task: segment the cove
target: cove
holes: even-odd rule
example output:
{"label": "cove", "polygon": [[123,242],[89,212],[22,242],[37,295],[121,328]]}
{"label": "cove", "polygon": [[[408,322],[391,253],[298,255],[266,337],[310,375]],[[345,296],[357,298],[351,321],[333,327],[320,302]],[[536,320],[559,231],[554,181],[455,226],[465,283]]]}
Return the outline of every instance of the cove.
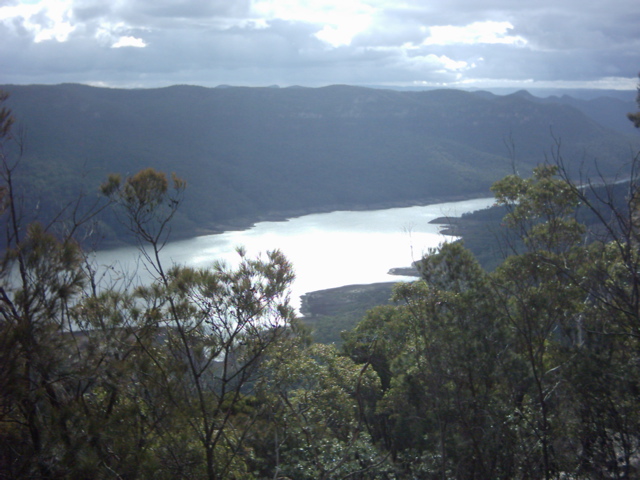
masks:
{"label": "cove", "polygon": [[[420,206],[362,211],[339,211],[301,216],[283,221],[261,222],[246,230],[227,232],[168,243],[162,251],[164,265],[179,264],[195,267],[207,267],[215,261],[223,261],[233,264],[238,258],[235,248],[242,245],[251,257],[270,250],[280,249],[293,264],[296,276],[292,291],[292,306],[299,308],[301,295],[308,292],[348,285],[407,280],[411,277],[401,277],[388,274],[390,268],[410,266],[413,261],[420,259],[426,251],[454,238],[440,233],[441,226],[429,222],[440,217],[454,217],[491,206],[494,202],[493,197]],[[137,260],[140,255],[135,246],[96,252],[97,265],[108,267],[109,275],[121,275],[125,272],[135,272],[136,281],[145,283],[152,277]]]}

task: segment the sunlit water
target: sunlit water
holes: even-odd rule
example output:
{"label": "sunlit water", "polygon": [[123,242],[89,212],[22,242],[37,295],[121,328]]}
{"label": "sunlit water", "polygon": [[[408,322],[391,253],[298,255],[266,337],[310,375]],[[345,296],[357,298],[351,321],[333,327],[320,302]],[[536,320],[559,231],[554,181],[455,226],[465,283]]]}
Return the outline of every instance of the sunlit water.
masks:
{"label": "sunlit water", "polygon": [[[238,260],[235,248],[242,245],[250,256],[279,248],[294,265],[296,279],[292,289],[292,303],[298,309],[300,296],[307,292],[354,284],[399,281],[407,278],[387,274],[391,268],[409,266],[429,249],[453,238],[440,233],[441,226],[428,223],[437,217],[454,217],[492,205],[493,198],[471,200],[431,205],[368,211],[342,211],[308,215],[283,221],[259,223],[247,230],[228,232],[168,243],[162,251],[164,264],[179,264],[197,267],[207,267],[218,259],[233,264]],[[98,264],[115,266],[113,272],[134,270],[139,252],[133,247],[98,252],[97,259]],[[138,276],[143,282],[150,277],[143,267],[137,266]]]}

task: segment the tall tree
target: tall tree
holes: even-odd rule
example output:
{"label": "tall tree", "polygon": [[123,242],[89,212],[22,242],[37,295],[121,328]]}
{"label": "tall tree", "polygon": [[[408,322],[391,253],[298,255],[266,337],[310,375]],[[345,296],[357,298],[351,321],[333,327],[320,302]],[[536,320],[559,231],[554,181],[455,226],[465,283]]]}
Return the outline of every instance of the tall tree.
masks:
{"label": "tall tree", "polygon": [[[629,112],[628,117],[633,123],[636,128],[640,128],[640,111],[635,113],[630,113]],[[640,85],[638,88],[638,94],[636,98],[637,103],[639,108],[640,108]]]}
{"label": "tall tree", "polygon": [[365,423],[366,410],[373,406],[373,401],[379,392],[379,380],[368,364],[357,365],[347,357],[339,355],[335,347],[321,344],[305,345],[293,336],[287,346],[283,344],[267,363],[267,374],[261,383],[259,401],[268,407],[268,427],[262,430],[271,447],[265,450],[267,462],[263,462],[262,468],[271,467],[270,476],[282,476],[299,479],[343,479],[354,478],[373,480],[391,470],[385,456],[378,453],[371,441]]}
{"label": "tall tree", "polygon": [[258,412],[240,414],[239,410],[251,393],[264,361],[283,336],[287,335],[295,314],[289,304],[289,287],[294,277],[291,265],[279,251],[268,252],[266,258],[250,259],[239,249],[240,263],[234,268],[219,262],[209,269],[198,269],[176,266],[167,269],[163,264],[160,253],[167,239],[169,222],[178,207],[185,184],[174,176],[172,190],[165,175],[149,168],[121,183],[117,177],[111,177],[103,187],[103,192],[121,205],[125,221],[139,243],[141,251],[155,277],[152,285],[137,289],[136,296],[143,302],[145,315],[157,328],[157,335],[162,337],[161,345],[144,350],[158,371],[156,397],[168,402],[182,416],[202,456],[203,476],[212,480],[246,474],[244,440],[253,426]]}
{"label": "tall tree", "polygon": [[514,473],[511,458],[513,436],[509,422],[495,421],[508,415],[508,400],[502,388],[504,375],[516,376],[513,362],[505,348],[509,341],[509,334],[495,315],[487,277],[470,253],[459,244],[447,244],[438,252],[431,252],[419,265],[423,280],[398,285],[395,290],[396,307],[386,307],[367,317],[345,340],[345,349],[355,359],[370,361],[388,386],[369,423],[374,426],[374,440],[383,437],[394,458],[407,474],[424,478],[511,478]]}
{"label": "tall tree", "polygon": [[[86,428],[91,417],[84,405],[94,385],[104,383],[106,379],[96,375],[115,357],[86,347],[87,332],[84,325],[74,321],[76,304],[83,295],[91,296],[91,272],[86,269],[86,258],[75,238],[81,226],[96,216],[107,204],[96,199],[91,201],[88,208],[83,208],[80,200],[63,208],[54,222],[43,224],[36,221],[27,222],[15,181],[20,172],[22,145],[20,136],[14,136],[11,128],[13,121],[9,111],[3,107],[0,111],[0,174],[3,180],[2,192],[4,244],[0,274],[0,346],[3,368],[0,380],[0,417],[1,469],[13,478],[58,478],[62,476],[94,475],[100,460],[89,453],[95,445]],[[7,95],[0,95],[3,102]]]}
{"label": "tall tree", "polygon": [[[0,271],[0,357],[3,367],[0,374],[0,472],[11,478],[251,478],[245,440],[254,427],[260,411],[250,398],[263,366],[281,338],[289,335],[294,312],[289,305],[289,286],[294,277],[291,265],[280,252],[268,252],[264,257],[249,259],[242,251],[237,266],[219,264],[200,270],[162,264],[161,253],[170,232],[170,223],[180,203],[185,183],[174,176],[170,182],[164,174],[149,168],[123,181],[115,174],[101,187],[108,200],[95,198],[84,208],[81,201],[65,206],[54,223],[26,222],[14,181],[20,166],[20,139],[12,136],[10,111],[0,109],[1,141],[0,172],[5,182],[0,191],[6,244]],[[83,225],[112,203],[120,204],[120,217],[136,237],[145,267],[155,275],[151,284],[131,289],[132,282],[105,285],[96,276],[97,270],[75,239]]]}

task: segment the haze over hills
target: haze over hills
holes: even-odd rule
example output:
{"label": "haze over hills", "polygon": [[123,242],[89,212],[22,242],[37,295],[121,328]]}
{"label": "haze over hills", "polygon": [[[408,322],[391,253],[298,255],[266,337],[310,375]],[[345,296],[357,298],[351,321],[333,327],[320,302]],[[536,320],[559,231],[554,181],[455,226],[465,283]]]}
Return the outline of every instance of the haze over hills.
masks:
{"label": "haze over hills", "polygon": [[577,169],[593,174],[594,159],[604,175],[614,175],[640,146],[640,139],[616,129],[612,114],[603,114],[603,124],[597,122],[598,112],[614,112],[625,103],[617,99],[580,100],[567,98],[542,99],[520,92],[504,96],[455,90],[399,91],[343,86],[319,88],[208,88],[185,86],[139,90],[104,89],[73,84],[0,87],[10,93],[8,104],[27,133],[23,183],[29,202],[39,203],[42,215],[76,196],[81,186],[92,193],[109,173],[132,174],[148,166],[174,173],[188,181],[187,194],[173,233],[181,237],[211,230],[244,225],[259,218],[296,215],[311,211],[362,208],[419,203],[489,194],[488,186],[515,168],[524,175],[554,149],[555,138],[561,140],[563,156]]}

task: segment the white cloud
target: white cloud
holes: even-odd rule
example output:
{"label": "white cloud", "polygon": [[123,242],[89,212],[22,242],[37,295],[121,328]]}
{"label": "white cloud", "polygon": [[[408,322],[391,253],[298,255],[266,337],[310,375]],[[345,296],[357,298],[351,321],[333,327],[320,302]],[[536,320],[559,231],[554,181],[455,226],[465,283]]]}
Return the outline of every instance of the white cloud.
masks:
{"label": "white cloud", "polygon": [[132,47],[139,48],[143,48],[148,45],[142,39],[131,36],[122,36],[110,47],[113,48]]}
{"label": "white cloud", "polygon": [[372,23],[377,9],[365,1],[357,0],[282,0],[278,1],[266,0],[258,0],[253,3],[253,13],[265,19],[276,19],[294,22],[301,22],[319,25],[321,28],[313,35],[330,47],[337,47],[350,45],[355,36],[367,30]]}
{"label": "white cloud", "polygon": [[413,70],[421,70],[432,71],[436,73],[461,72],[473,67],[468,62],[460,60],[455,60],[450,58],[445,55],[436,55],[431,53],[426,55],[412,56],[407,57],[407,62]]}
{"label": "white cloud", "polygon": [[38,2],[23,2],[16,5],[0,6],[0,22],[14,29],[18,25],[33,36],[33,42],[38,43],[49,40],[55,40],[59,42],[65,42],[76,28],[71,22],[71,0],[43,0]]}
{"label": "white cloud", "polygon": [[[508,78],[485,78],[463,79],[458,81],[452,82],[452,86],[456,86],[464,88],[509,88],[532,89],[537,88],[541,89],[548,88],[589,89],[630,90],[636,89],[637,83],[637,79],[622,77],[604,77],[597,80],[575,80],[565,81],[561,80],[545,81],[539,81],[531,78],[522,80],[516,80]],[[433,86],[427,82],[416,82],[426,86]]]}
{"label": "white cloud", "polygon": [[462,72],[469,70],[475,67],[475,63],[470,63],[464,60],[456,60],[446,55],[439,55],[427,52],[420,54],[415,52],[415,47],[404,45],[401,47],[376,47],[369,49],[370,51],[383,52],[393,59],[394,68],[398,68],[410,71],[421,76],[427,76],[435,74],[438,78],[438,82],[442,80],[443,76],[449,80],[461,78]]}
{"label": "white cloud", "polygon": [[324,42],[332,47],[336,47],[350,45],[353,38],[358,34],[366,30],[370,23],[370,19],[365,16],[360,15],[349,18],[344,18],[340,21],[331,25],[325,25],[322,30],[316,33],[315,37]]}
{"label": "white cloud", "polygon": [[245,29],[262,30],[269,28],[269,22],[264,19],[240,19],[242,20],[237,20],[231,25],[241,28]]}
{"label": "white cloud", "polygon": [[451,71],[459,71],[466,70],[473,67],[465,61],[457,61],[450,58],[444,55],[438,56],[431,54],[426,57],[430,60],[429,61],[438,63],[442,66],[444,70]]}
{"label": "white cloud", "polygon": [[424,41],[424,45],[450,45],[495,44],[501,44],[523,46],[528,43],[526,39],[520,36],[508,35],[509,31],[515,28],[510,22],[502,21],[484,21],[482,22],[474,22],[465,26],[433,26],[429,28],[430,36]]}

